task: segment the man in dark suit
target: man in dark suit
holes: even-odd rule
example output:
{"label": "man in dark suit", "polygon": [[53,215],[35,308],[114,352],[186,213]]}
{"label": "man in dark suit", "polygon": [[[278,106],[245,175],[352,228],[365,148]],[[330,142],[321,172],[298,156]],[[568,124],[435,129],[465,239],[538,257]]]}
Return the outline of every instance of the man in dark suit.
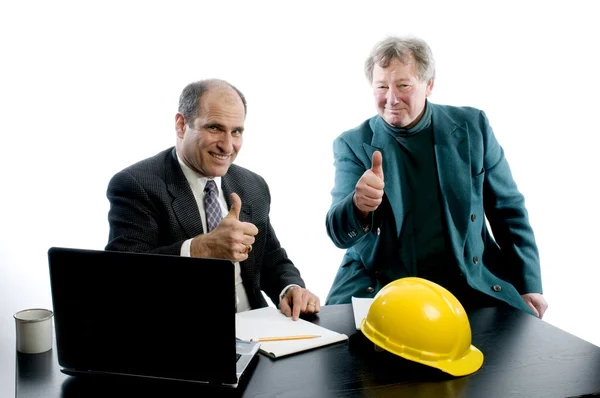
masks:
{"label": "man in dark suit", "polygon": [[[242,146],[246,108],[245,96],[236,88],[223,80],[210,79],[192,83],[183,90],[175,120],[176,146],[122,170],[111,179],[107,191],[110,207],[108,218],[110,226],[109,241],[105,250],[157,253],[184,256],[228,259],[236,264],[235,280],[239,311],[268,306],[261,290],[288,316],[298,319],[299,314],[320,312],[319,298],[306,288],[299,272],[280,245],[269,220],[270,202],[269,188],[262,177],[246,169],[232,164]],[[198,281],[200,290],[202,284],[212,281]]]}
{"label": "man in dark suit", "polygon": [[[336,246],[347,249],[327,299],[327,304],[348,303],[352,296],[372,297],[387,283],[406,276],[418,276],[436,282],[449,290],[468,308],[506,303],[541,317],[548,306],[543,296],[538,252],[523,197],[513,179],[507,162],[484,113],[475,108],[444,106],[430,103],[427,99],[433,89],[435,74],[434,60],[429,46],[420,39],[391,37],[377,44],[365,63],[365,73],[372,86],[378,115],[339,136],[333,144],[336,170],[332,204],[326,220],[328,234]],[[494,236],[485,225],[488,219]]]}

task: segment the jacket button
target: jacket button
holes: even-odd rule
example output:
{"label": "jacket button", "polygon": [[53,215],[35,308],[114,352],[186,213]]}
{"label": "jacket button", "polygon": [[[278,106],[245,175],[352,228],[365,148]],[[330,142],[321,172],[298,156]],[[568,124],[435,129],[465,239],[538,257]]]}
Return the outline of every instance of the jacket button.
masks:
{"label": "jacket button", "polygon": [[498,292],[500,292],[502,289],[500,285],[495,285],[492,287],[493,291]]}
{"label": "jacket button", "polygon": [[366,290],[366,292],[370,294],[371,293],[373,293],[375,289],[372,287],[368,287]]}
{"label": "jacket button", "polygon": [[476,214],[471,214],[471,218],[470,216],[472,222],[474,222],[476,219]]}
{"label": "jacket button", "polygon": [[473,259],[473,263],[476,264],[477,264],[479,260],[478,257],[479,256],[474,256]]}
{"label": "jacket button", "polygon": [[377,228],[377,233],[376,231],[377,235],[380,235],[381,231],[380,228]]}

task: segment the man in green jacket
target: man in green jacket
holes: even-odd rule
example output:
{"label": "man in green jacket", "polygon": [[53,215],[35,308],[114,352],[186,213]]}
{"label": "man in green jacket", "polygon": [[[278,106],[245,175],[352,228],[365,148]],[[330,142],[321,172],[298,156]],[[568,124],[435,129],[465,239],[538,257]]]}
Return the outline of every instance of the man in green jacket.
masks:
{"label": "man in green jacket", "polygon": [[[518,190],[503,152],[483,111],[473,108],[436,105],[427,100],[434,86],[435,68],[433,56],[428,45],[420,39],[389,37],[375,46],[365,64],[365,73],[372,86],[378,115],[339,136],[333,144],[336,172],[331,205],[326,221],[328,234],[336,246],[347,249],[325,304],[349,303],[352,297],[372,297],[386,284],[398,278],[416,276],[436,282],[451,291],[467,309],[507,303],[541,318],[548,306],[543,296],[538,252],[522,194]],[[493,233],[487,228],[486,217]]]}

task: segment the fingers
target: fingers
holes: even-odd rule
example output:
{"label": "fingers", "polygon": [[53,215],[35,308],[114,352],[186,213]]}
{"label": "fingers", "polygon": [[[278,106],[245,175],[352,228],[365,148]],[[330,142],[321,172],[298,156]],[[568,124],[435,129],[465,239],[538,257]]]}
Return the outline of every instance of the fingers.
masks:
{"label": "fingers", "polygon": [[526,303],[532,310],[537,317],[541,319],[546,311],[548,307],[548,305],[543,295],[539,293],[528,293],[521,295],[523,299]]}
{"label": "fingers", "polygon": [[219,226],[223,233],[227,235],[222,238],[223,243],[230,242],[230,249],[232,253],[230,259],[233,261],[243,261],[247,259],[252,249],[252,245],[256,242],[254,237],[259,233],[258,229],[254,224],[247,222],[240,222],[239,219],[241,208],[241,198],[235,193],[231,193],[231,205],[229,213],[223,220]]}
{"label": "fingers", "polygon": [[302,299],[302,295],[300,291],[302,289],[298,288],[292,288],[292,317],[293,321],[298,319],[302,309],[303,300]]}
{"label": "fingers", "polygon": [[369,188],[375,191],[383,191],[384,187],[384,183],[382,179],[378,176],[374,174],[372,170],[367,170],[358,182],[362,182],[365,188]]}
{"label": "fingers", "polygon": [[287,293],[280,303],[280,310],[287,316],[291,316],[293,320],[297,320],[301,314],[309,314],[318,313],[320,310],[320,301],[318,297],[308,290],[300,287],[292,287]]}
{"label": "fingers", "polygon": [[254,224],[247,222],[242,222],[241,221],[240,226],[241,231],[244,235],[243,239],[244,239],[243,243],[248,244],[253,244],[254,242],[254,238],[258,233],[258,229]]}
{"label": "fingers", "polygon": [[372,170],[367,170],[358,182],[355,188],[354,202],[357,208],[362,211],[367,213],[376,210],[381,203],[384,195],[384,191],[383,189],[384,185],[383,181],[372,172]]}
{"label": "fingers", "polygon": [[205,257],[227,259],[234,262],[241,262],[247,260],[253,249],[255,242],[255,237],[259,232],[257,227],[253,223],[239,221],[241,206],[241,199],[236,193],[232,193],[231,198],[231,207],[229,212],[226,217],[222,219],[218,226],[211,232],[194,237],[190,245],[190,255],[194,257]]}
{"label": "fingers", "polygon": [[369,186],[360,186],[356,188],[357,194],[361,196],[362,202],[366,205],[371,205],[378,206],[381,202],[384,194],[383,190],[373,188]]}
{"label": "fingers", "polygon": [[[226,217],[226,218],[238,220],[239,222],[239,217],[241,209],[241,198],[235,193],[231,193],[231,205],[230,210]],[[258,234],[258,229],[254,224],[246,222],[241,222],[240,227],[244,235],[252,237]],[[243,243],[248,244],[254,243],[253,237],[251,242],[244,241]]]}
{"label": "fingers", "polygon": [[538,316],[541,320],[543,317],[546,309],[544,308],[537,308],[538,312]]}
{"label": "fingers", "polygon": [[529,301],[526,301],[527,305],[532,309],[535,315],[539,318],[541,318],[540,313],[533,303]]}
{"label": "fingers", "polygon": [[373,153],[372,160],[372,164],[371,171],[383,181],[384,177],[382,165],[382,155],[380,151],[376,151]]}
{"label": "fingers", "polygon": [[233,211],[225,218],[221,222],[214,230],[209,233],[196,236],[192,242],[194,250],[194,255],[200,257],[208,257],[228,259],[235,262],[239,262],[247,260],[254,247],[256,241],[255,237],[258,233],[258,229],[253,223],[241,222],[234,217],[235,211]]}
{"label": "fingers", "polygon": [[253,249],[252,244],[244,244],[241,243],[233,245],[229,260],[236,262],[240,262],[244,261],[248,259]]}
{"label": "fingers", "polygon": [[302,289],[302,302],[300,312],[304,314],[309,314],[318,313],[320,310],[320,302],[319,298],[307,289]]}
{"label": "fingers", "polygon": [[536,308],[538,317],[541,319],[543,318],[544,314],[548,307],[548,305],[546,301],[543,296],[539,295],[532,302],[534,307]]}
{"label": "fingers", "polygon": [[242,234],[240,239],[239,244],[236,245],[239,252],[242,254],[246,255],[244,259],[247,259],[250,253],[253,249],[253,246],[255,242],[255,237],[258,233],[258,229],[254,224],[248,223],[241,223],[241,228]]}
{"label": "fingers", "polygon": [[312,294],[313,298],[308,300],[306,312],[309,313],[316,313],[320,312],[320,301],[318,297]]}
{"label": "fingers", "polygon": [[384,178],[382,164],[382,155],[380,151],[374,151],[372,159],[372,166],[370,169],[366,170],[357,183],[355,189],[355,194],[353,198],[354,204],[362,213],[364,215],[376,210],[381,203],[384,195]]}
{"label": "fingers", "polygon": [[253,249],[253,248],[252,244],[240,244],[242,245],[238,245],[237,248],[240,253],[249,255],[249,254]]}
{"label": "fingers", "polygon": [[235,193],[231,193],[231,205],[230,210],[226,217],[229,218],[233,218],[237,220],[239,220],[239,216],[241,207],[241,200],[239,196]]}
{"label": "fingers", "polygon": [[292,314],[292,310],[289,304],[289,295],[286,295],[280,302],[280,311],[288,317],[290,317]]}

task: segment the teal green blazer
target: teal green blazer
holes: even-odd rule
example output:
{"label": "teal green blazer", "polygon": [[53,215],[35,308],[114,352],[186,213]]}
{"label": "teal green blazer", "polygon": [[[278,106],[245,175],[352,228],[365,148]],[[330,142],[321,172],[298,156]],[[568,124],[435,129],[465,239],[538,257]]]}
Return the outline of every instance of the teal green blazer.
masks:
{"label": "teal green blazer", "polygon": [[[520,295],[526,293],[542,293],[539,256],[532,229],[530,225],[523,195],[519,192],[501,147],[495,137],[484,112],[474,108],[445,106],[428,103],[432,108],[432,121],[435,154],[440,188],[443,200],[442,209],[453,254],[462,273],[471,287],[516,307],[532,313]],[[417,275],[413,242],[401,242],[402,230],[405,226],[406,189],[402,176],[402,154],[394,137],[375,127],[381,117],[375,116],[353,129],[343,133],[334,141],[335,185],[332,191],[332,204],[326,219],[327,232],[336,246],[347,250],[329,293],[326,304],[350,303],[352,297],[373,297],[386,284],[398,278]],[[372,153],[378,149],[382,154],[385,187],[383,202],[371,216],[369,227],[363,228],[353,206],[353,196],[356,183],[365,171],[371,167]],[[494,236],[486,225],[486,216]]]}

